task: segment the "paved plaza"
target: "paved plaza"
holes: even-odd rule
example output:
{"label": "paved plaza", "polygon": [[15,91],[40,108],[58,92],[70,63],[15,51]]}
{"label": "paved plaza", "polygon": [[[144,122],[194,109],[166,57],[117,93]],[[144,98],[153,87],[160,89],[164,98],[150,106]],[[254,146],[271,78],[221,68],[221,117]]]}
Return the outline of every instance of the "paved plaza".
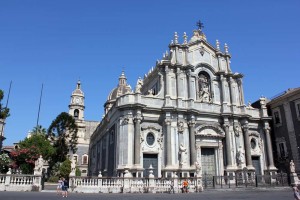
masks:
{"label": "paved plaza", "polygon": [[[145,200],[162,199],[183,200],[181,199],[196,200],[202,199],[205,200],[214,200],[218,199],[231,200],[283,200],[294,199],[291,188],[265,189],[259,189],[255,189],[235,190],[213,190],[205,191],[201,193],[173,194],[115,194],[82,194],[70,193],[67,199],[71,199],[77,200],[82,199],[94,199],[101,200],[99,199],[116,200],[118,199],[123,200]],[[66,199],[60,196],[53,192],[0,192],[0,199],[7,200],[43,200],[62,199]]]}

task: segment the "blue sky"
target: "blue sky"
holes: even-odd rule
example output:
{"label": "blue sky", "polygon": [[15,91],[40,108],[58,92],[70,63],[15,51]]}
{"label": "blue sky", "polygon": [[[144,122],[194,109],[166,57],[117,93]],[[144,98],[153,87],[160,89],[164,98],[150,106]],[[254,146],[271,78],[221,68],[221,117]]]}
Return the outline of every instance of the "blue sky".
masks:
{"label": "blue sky", "polygon": [[85,96],[85,120],[100,120],[103,113],[103,106],[109,93],[117,85],[120,72],[124,69],[130,85],[134,87],[139,76],[143,76],[154,65],[156,60],[162,58],[162,53],[166,51],[175,31],[182,37],[184,31],[190,38],[199,18],[204,24],[204,31],[209,42],[215,46],[215,39],[219,40],[222,47],[227,43],[232,56],[231,63],[233,72],[239,72],[245,75],[244,82],[245,100],[253,102],[261,96],[271,97],[289,88],[299,87],[300,57],[300,1],[296,0],[278,1],[271,0],[261,1],[257,0],[247,1],[205,1],[201,0],[187,1],[174,0],[170,1],[141,1],[135,0],[104,1],[54,0],[48,1],[18,0],[0,1],[0,88],[5,91],[5,104],[10,82],[12,80],[12,86],[9,104],[11,115],[6,121],[5,133],[6,139],[3,145],[10,145],[25,138],[27,134],[36,124],[40,91],[43,82],[44,87],[39,124],[47,128],[59,113],[67,111],[71,93],[75,88],[77,80],[80,78]]}

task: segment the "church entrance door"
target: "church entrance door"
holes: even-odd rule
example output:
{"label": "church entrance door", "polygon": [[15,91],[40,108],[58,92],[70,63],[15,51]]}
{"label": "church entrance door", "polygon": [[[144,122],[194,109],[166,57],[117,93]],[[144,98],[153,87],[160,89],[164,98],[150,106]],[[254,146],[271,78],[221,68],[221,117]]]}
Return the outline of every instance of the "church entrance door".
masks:
{"label": "church entrance door", "polygon": [[158,175],[158,155],[156,154],[143,154],[143,166],[144,170],[143,175],[145,177],[149,177],[149,168],[151,164],[153,168],[153,173],[156,178]]}
{"label": "church entrance door", "polygon": [[216,173],[215,155],[215,149],[213,148],[201,148],[201,157],[202,171],[203,175],[213,175],[213,177]]}
{"label": "church entrance door", "polygon": [[258,156],[253,156],[252,158],[252,162],[253,166],[255,169],[255,174],[257,175],[261,175],[261,169],[260,160]]}

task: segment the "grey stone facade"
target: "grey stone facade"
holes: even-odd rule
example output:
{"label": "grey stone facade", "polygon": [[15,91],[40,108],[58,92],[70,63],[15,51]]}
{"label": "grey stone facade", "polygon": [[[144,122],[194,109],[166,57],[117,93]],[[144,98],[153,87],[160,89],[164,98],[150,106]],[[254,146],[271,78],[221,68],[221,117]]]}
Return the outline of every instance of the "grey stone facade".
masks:
{"label": "grey stone facade", "polygon": [[81,89],[81,84],[78,80],[76,89],[73,92],[71,96],[71,100],[69,106],[69,114],[73,116],[75,119],[76,123],[78,127],[78,142],[77,146],[78,150],[75,154],[70,154],[68,155],[70,159],[74,159],[76,160],[76,164],[80,170],[82,176],[86,176],[87,174],[88,162],[88,154],[90,139],[91,134],[94,132],[99,122],[93,121],[88,121],[84,119],[84,108],[85,110],[84,101],[84,94]]}
{"label": "grey stone facade", "polygon": [[224,52],[222,52],[218,40],[215,47],[208,42],[202,30],[194,30],[193,35],[188,42],[186,33],[183,37],[183,42],[179,44],[177,32],[169,46],[169,50],[164,54],[162,59],[157,61],[155,66],[142,78],[138,79],[134,90],[128,85],[123,71],[120,77],[118,87],[112,90],[105,105],[105,115],[92,136],[89,148],[89,175],[98,175],[99,171],[105,176],[122,176],[125,171],[129,170],[130,175],[137,177],[147,177],[150,166],[154,167],[154,176],[159,177],[186,177],[199,176],[203,174],[214,175],[233,175],[247,169],[250,173],[263,174],[277,171],[274,166],[269,128],[269,119],[265,103],[265,98],[260,98],[261,110],[245,105],[243,89],[242,74],[232,72],[230,65],[231,56],[225,43]]}
{"label": "grey stone facade", "polygon": [[272,130],[274,150],[274,156],[276,165],[280,171],[289,173],[290,164],[290,160],[293,160],[295,164],[296,173],[300,173],[300,136],[300,88],[295,88],[293,89],[289,89],[280,95],[268,102],[269,113],[273,119],[272,126]]}

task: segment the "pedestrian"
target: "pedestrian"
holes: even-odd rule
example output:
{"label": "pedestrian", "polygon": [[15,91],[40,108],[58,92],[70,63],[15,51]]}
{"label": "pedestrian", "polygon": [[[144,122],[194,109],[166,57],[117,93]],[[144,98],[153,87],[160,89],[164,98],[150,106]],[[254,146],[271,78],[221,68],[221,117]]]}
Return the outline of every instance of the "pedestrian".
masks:
{"label": "pedestrian", "polygon": [[297,186],[299,186],[297,184],[293,184],[293,191],[295,200],[300,200],[300,196],[299,191]]}
{"label": "pedestrian", "polygon": [[186,178],[183,182],[183,193],[188,193],[188,185],[189,185],[187,180]]}
{"label": "pedestrian", "polygon": [[62,191],[62,186],[63,182],[61,176],[58,181],[57,190],[57,195],[60,195]]}
{"label": "pedestrian", "polygon": [[62,191],[63,189],[62,195],[63,197],[67,197],[68,195],[68,190],[69,184],[67,179],[63,178],[63,182]]}

